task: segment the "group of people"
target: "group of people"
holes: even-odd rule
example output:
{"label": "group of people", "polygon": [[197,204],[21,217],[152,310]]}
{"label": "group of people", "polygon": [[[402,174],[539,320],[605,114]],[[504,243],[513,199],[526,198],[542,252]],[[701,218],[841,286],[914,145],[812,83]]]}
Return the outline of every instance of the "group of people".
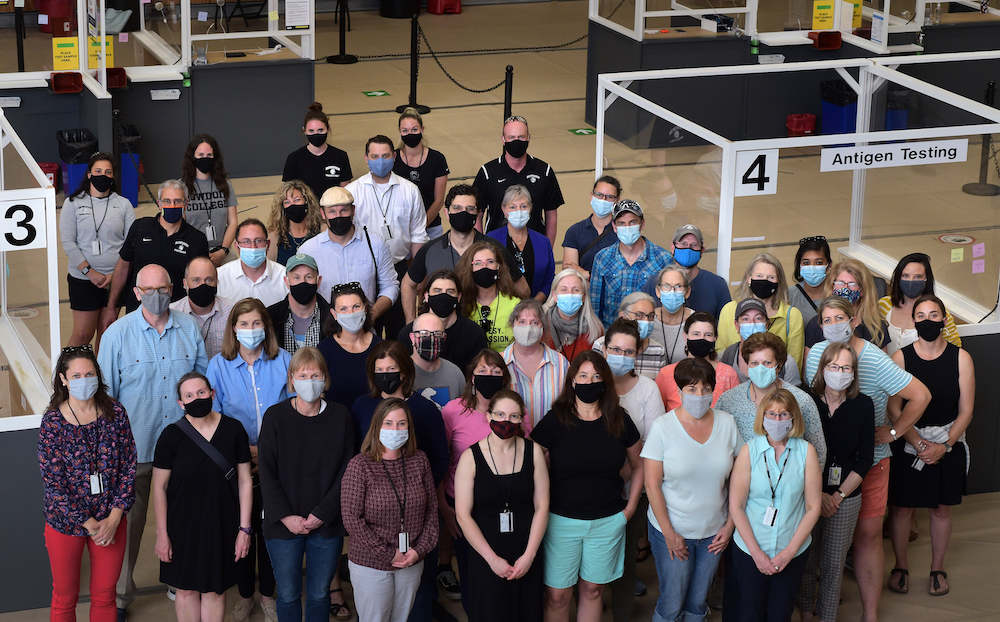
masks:
{"label": "group of people", "polygon": [[[790,287],[780,261],[766,252],[752,258],[733,300],[724,279],[699,266],[705,246],[701,230],[685,223],[663,247],[643,236],[644,212],[613,177],[600,177],[591,189],[591,215],[565,232],[562,269],[556,273],[553,249],[561,190],[549,165],[527,155],[528,123],[514,116],[503,124],[503,156],[482,166],[474,184],[448,187],[445,156],[427,147],[416,111],[401,114],[399,146],[380,134],[366,144],[367,174],[353,181],[347,154],[326,143],[330,122],[315,103],[302,124],[308,144],[289,156],[268,224],[252,218],[237,223],[236,198],[215,139],[199,134],[185,152],[182,178],[160,184],[158,216],[139,219],[114,190],[114,169],[109,154],[94,154],[82,187],[66,199],[60,226],[67,255],[74,334],[56,363],[52,400],[40,426],[39,459],[45,486],[46,539],[53,572],[52,619],[73,620],[83,547],[90,552],[93,619],[124,621],[137,592],[133,576],[151,499],[161,580],[175,596],[177,617],[184,622],[244,622],[259,605],[269,622],[351,618],[341,581],[351,581],[358,618],[365,621],[430,622],[439,592],[461,602],[471,620],[568,620],[574,595],[578,622],[600,620],[607,585],[615,622],[626,622],[646,587],[637,579],[637,563],[653,556],[660,589],[653,620],[705,619],[714,584],[725,620],[788,619],[797,606],[805,619],[836,621],[843,565],[851,549],[866,622],[875,620],[883,578],[883,522],[897,559],[887,585],[902,594],[910,589],[907,550],[915,508],[929,507],[933,548],[928,590],[939,595],[950,591],[944,567],[952,506],[961,502],[969,462],[965,436],[975,399],[973,364],[935,287],[930,261],[923,253],[904,256],[884,293],[863,263],[847,259],[834,264],[824,237],[801,239]],[[229,612],[224,593],[235,584],[241,596]]]}

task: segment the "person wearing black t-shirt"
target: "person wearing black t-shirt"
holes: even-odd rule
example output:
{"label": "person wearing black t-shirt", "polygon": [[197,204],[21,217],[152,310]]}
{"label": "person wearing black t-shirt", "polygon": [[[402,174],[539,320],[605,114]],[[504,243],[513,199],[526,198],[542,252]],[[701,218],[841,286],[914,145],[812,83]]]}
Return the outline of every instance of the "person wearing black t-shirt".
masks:
{"label": "person wearing black t-shirt", "polygon": [[344,151],[326,143],[330,129],[328,117],[322,110],[322,104],[314,102],[308,108],[303,125],[303,132],[309,143],[288,155],[283,170],[282,181],[301,180],[309,186],[318,199],[328,188],[336,186],[346,186],[353,177],[348,154]]}
{"label": "person wearing black t-shirt", "polygon": [[527,187],[532,199],[532,209],[528,227],[547,236],[551,245],[555,245],[557,222],[557,209],[565,202],[558,183],[550,164],[526,154],[530,138],[526,120],[520,116],[510,116],[504,123],[502,137],[504,152],[500,157],[484,164],[478,172],[473,185],[482,197],[485,210],[485,232],[504,226],[505,222],[501,207],[504,194],[509,186],[519,184]]}
{"label": "person wearing black t-shirt", "polygon": [[[167,180],[161,184],[158,193],[158,202],[161,210],[159,215],[137,219],[133,224],[119,253],[119,259],[115,269],[108,304],[102,314],[101,323],[102,330],[114,322],[122,305],[130,312],[139,307],[139,301],[133,296],[122,296],[123,291],[134,288],[138,271],[150,264],[158,264],[167,270],[171,283],[179,283],[183,281],[185,269],[190,260],[196,257],[209,257],[209,246],[205,233],[193,227],[184,220],[184,212],[187,201],[187,187],[181,180]],[[186,294],[183,287],[173,287],[172,301],[181,300]]]}
{"label": "person wearing black t-shirt", "polygon": [[427,147],[423,135],[424,128],[420,114],[413,108],[406,108],[399,118],[401,141],[396,151],[393,172],[415,184],[418,188],[427,214],[426,230],[430,239],[435,239],[443,233],[440,211],[443,206],[449,170],[445,156],[439,151]]}

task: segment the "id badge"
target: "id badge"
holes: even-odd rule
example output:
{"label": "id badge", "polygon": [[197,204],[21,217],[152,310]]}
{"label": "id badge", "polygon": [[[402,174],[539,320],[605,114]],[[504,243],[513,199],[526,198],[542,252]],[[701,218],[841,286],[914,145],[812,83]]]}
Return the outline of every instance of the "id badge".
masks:
{"label": "id badge", "polygon": [[912,468],[918,471],[922,471],[922,470],[926,463],[925,463],[918,457],[916,457],[911,465]]}
{"label": "id badge", "polygon": [[409,540],[407,532],[400,532],[398,535],[398,548],[401,553],[406,553],[409,549]]}
{"label": "id badge", "polygon": [[100,255],[101,253],[101,245],[99,240],[94,240],[92,243],[92,254],[95,255]]}
{"label": "id badge", "polygon": [[513,533],[513,513],[509,511],[504,511],[499,514],[499,529],[500,533]]}
{"label": "id badge", "polygon": [[91,495],[96,495],[100,494],[104,492],[104,483],[102,474],[91,474],[89,478],[90,482]]}
{"label": "id badge", "polygon": [[837,466],[830,466],[828,472],[828,477],[827,486],[841,486],[842,468]]}
{"label": "id badge", "polygon": [[775,523],[777,513],[777,509],[772,506],[766,509],[763,520],[764,525],[769,527],[773,527]]}
{"label": "id badge", "polygon": [[205,227],[205,232],[207,239],[211,241],[216,239],[215,227],[210,224]]}
{"label": "id badge", "polygon": [[387,240],[392,238],[391,230],[388,223],[384,222],[381,231],[382,237]]}

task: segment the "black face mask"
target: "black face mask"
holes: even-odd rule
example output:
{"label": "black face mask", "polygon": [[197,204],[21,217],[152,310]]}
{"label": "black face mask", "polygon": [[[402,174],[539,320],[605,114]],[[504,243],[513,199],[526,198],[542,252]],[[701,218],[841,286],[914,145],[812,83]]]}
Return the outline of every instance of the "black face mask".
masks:
{"label": "black face mask", "polygon": [[113,178],[105,175],[91,175],[90,182],[97,192],[102,193],[106,192],[112,188],[113,182]]}
{"label": "black face mask", "polygon": [[764,279],[751,279],[750,285],[750,289],[754,296],[760,299],[765,300],[771,298],[776,292],[778,288],[778,284]]}
{"label": "black face mask", "polygon": [[188,294],[190,302],[199,307],[207,307],[212,304],[216,297],[218,288],[207,284],[203,284],[194,288],[188,290]]}
{"label": "black face mask", "polygon": [[376,387],[385,393],[390,394],[394,393],[402,383],[401,372],[395,371],[397,372],[378,372],[374,373],[374,383]]}
{"label": "black face mask", "polygon": [[574,392],[576,397],[583,402],[587,404],[592,404],[598,401],[605,392],[605,382],[599,381],[588,384],[579,383],[574,386]]}
{"label": "black face mask", "polygon": [[410,133],[412,134],[402,135],[401,138],[403,143],[410,148],[414,148],[419,145],[422,139],[422,133]]}
{"label": "black face mask", "polygon": [[184,405],[184,409],[186,414],[194,418],[202,418],[206,416],[212,411],[213,401],[214,400],[210,397],[196,399]]}
{"label": "black face mask", "polygon": [[292,222],[297,223],[303,222],[307,215],[308,207],[307,205],[298,205],[294,204],[284,208],[284,213],[287,219]]}
{"label": "black face mask", "polygon": [[306,135],[308,141],[312,146],[318,147],[326,143],[327,138],[328,134],[325,132],[323,133],[310,134]]}
{"label": "black face mask", "polygon": [[194,158],[194,166],[202,173],[209,173],[214,169],[215,165],[215,157],[205,157],[201,158]]}
{"label": "black face mask", "polygon": [[450,224],[453,229],[460,233],[468,233],[473,229],[477,219],[477,215],[463,210],[462,212],[448,215]]}
{"label": "black face mask", "polygon": [[503,388],[504,381],[503,376],[483,375],[473,375],[473,383],[475,388],[485,399],[490,400],[499,390]]}
{"label": "black face mask", "polygon": [[529,143],[528,141],[522,140],[513,140],[504,143],[504,148],[505,152],[515,158],[520,158],[526,153]]}
{"label": "black face mask", "polygon": [[445,318],[451,315],[455,310],[459,301],[457,297],[451,295],[446,293],[441,293],[428,297],[428,304],[432,312],[440,318]]}
{"label": "black face mask", "polygon": [[353,216],[342,216],[328,219],[328,224],[331,232],[338,236],[344,236],[350,231],[353,226]]}
{"label": "black face mask", "polygon": [[497,282],[499,273],[498,270],[487,268],[482,268],[472,273],[475,284],[480,287],[484,288],[488,288],[492,286]]}
{"label": "black face mask", "polygon": [[314,300],[316,296],[318,287],[316,283],[301,282],[294,285],[290,286],[289,290],[292,297],[295,301],[302,305],[304,305]]}
{"label": "black face mask", "polygon": [[696,358],[705,358],[714,350],[715,342],[704,339],[689,339],[687,342],[687,348],[689,353]]}
{"label": "black face mask", "polygon": [[944,322],[927,319],[913,323],[919,337],[925,341],[932,342],[937,339],[944,327]]}

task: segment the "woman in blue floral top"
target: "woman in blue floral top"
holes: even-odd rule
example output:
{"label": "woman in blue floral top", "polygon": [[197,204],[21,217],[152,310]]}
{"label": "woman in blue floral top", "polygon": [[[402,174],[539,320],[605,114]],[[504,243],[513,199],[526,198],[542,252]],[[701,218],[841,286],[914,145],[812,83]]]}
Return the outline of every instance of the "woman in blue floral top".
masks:
{"label": "woman in blue floral top", "polygon": [[64,348],[56,364],[52,398],[40,425],[38,453],[44,491],[45,536],[53,579],[51,621],[74,621],[79,592],[82,552],[87,547],[91,566],[90,594],[92,622],[111,622],[117,619],[115,586],[121,569],[126,543],[126,515],[135,499],[136,450],[127,415],[121,404],[109,398],[91,345]]}

